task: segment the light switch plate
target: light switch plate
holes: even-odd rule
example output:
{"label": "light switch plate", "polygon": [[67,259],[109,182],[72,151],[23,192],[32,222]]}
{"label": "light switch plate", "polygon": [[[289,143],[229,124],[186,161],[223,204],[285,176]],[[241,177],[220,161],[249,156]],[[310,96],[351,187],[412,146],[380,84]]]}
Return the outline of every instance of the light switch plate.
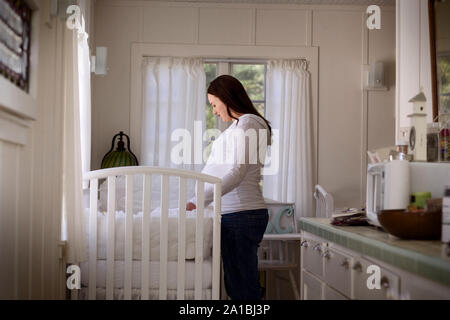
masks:
{"label": "light switch plate", "polygon": [[411,128],[412,127],[400,127],[399,132],[399,137],[398,144],[401,145],[409,145],[410,132]]}

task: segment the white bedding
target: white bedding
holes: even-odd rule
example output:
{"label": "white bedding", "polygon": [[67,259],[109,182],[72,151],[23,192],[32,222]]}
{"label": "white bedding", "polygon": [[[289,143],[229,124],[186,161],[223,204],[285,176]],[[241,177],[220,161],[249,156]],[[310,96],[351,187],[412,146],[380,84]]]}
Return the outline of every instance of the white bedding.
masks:
{"label": "white bedding", "polygon": [[[124,288],[125,268],[125,261],[115,261],[114,266],[114,288]],[[107,265],[107,261],[103,260],[97,260],[96,285],[97,288],[106,288]],[[202,267],[202,289],[210,289],[212,286],[212,265],[211,260],[204,260]],[[195,288],[195,261],[186,261],[185,268],[185,289],[187,290]],[[149,289],[155,289],[159,288],[159,272],[160,262],[149,262]],[[167,271],[168,276],[167,289],[177,289],[177,262],[168,262]],[[141,288],[141,261],[132,261],[132,288]],[[80,263],[81,273],[81,286],[87,287],[89,276],[88,262]]]}
{"label": "white bedding", "polygon": [[[169,241],[168,250],[168,261],[177,261],[178,257],[178,208],[169,210],[168,237]],[[160,255],[159,247],[160,235],[160,207],[151,212],[150,223],[150,261],[159,261]],[[104,261],[107,257],[107,246],[108,234],[107,213],[99,211],[97,217],[97,258]],[[125,213],[122,211],[116,211],[115,216],[115,260],[124,260],[125,256]],[[196,214],[196,210],[186,212],[186,259],[195,259],[195,254]],[[203,256],[205,260],[211,256],[212,248],[213,216],[214,213],[212,205],[205,209],[205,217],[203,223],[204,232],[203,233]],[[133,214],[133,239],[132,260],[140,260],[142,255],[142,212],[138,212],[137,214]],[[89,207],[85,211],[87,244],[89,253]]]}
{"label": "white bedding", "polygon": [[[106,300],[106,289],[102,288],[96,288],[96,300]],[[113,295],[113,300],[124,300],[124,289],[115,289]],[[149,300],[159,300],[159,289],[149,289]],[[212,289],[203,289],[201,299],[204,300],[211,300],[212,294]],[[79,299],[82,300],[88,300],[88,288],[81,287]],[[177,300],[177,290],[167,290],[167,300]],[[141,300],[141,289],[132,289],[132,300]],[[194,300],[195,296],[194,294],[194,290],[185,290],[185,300]]]}

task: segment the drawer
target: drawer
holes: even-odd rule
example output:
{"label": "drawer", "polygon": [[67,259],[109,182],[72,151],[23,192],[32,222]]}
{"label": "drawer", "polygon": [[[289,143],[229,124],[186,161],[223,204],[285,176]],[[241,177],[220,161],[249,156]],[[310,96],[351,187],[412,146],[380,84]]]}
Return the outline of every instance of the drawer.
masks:
{"label": "drawer", "polygon": [[370,280],[368,284],[369,277],[373,275],[373,271],[368,273],[368,267],[372,265],[377,267],[377,264],[364,259],[355,257],[353,260],[352,270],[354,282],[354,298],[363,300],[366,299],[382,300],[393,299],[398,299],[400,289],[399,285],[400,281],[398,276],[385,268],[378,266],[380,269],[380,288],[369,289]]}
{"label": "drawer", "polygon": [[324,287],[324,299],[327,300],[348,300],[350,299],[339,292],[331,288],[325,284]]}
{"label": "drawer", "polygon": [[400,300],[450,300],[450,287],[441,285],[432,281],[412,275],[406,273],[401,275],[401,291]]}
{"label": "drawer", "polygon": [[303,300],[322,300],[323,283],[317,278],[308,272],[304,270],[302,270],[302,276],[303,280],[302,285],[302,294]]}
{"label": "drawer", "polygon": [[301,248],[301,258],[303,262],[303,268],[322,279],[323,277],[323,260],[322,255],[325,245],[318,241],[310,239],[306,239],[302,241]]}
{"label": "drawer", "polygon": [[352,257],[340,252],[333,248],[329,248],[324,251],[323,255],[324,259],[324,279],[325,283],[331,287],[342,293],[347,297],[351,297],[351,267],[353,264]]}

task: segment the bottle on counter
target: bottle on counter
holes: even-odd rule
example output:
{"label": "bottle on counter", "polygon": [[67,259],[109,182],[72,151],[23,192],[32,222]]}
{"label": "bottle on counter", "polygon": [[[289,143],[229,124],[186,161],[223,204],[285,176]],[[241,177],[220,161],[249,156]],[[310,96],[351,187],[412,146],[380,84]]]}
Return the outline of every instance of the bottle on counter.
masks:
{"label": "bottle on counter", "polygon": [[440,161],[446,162],[450,162],[450,130],[445,127],[441,129],[439,137],[440,141]]}
{"label": "bottle on counter", "polygon": [[450,185],[448,185],[445,190],[443,199],[442,208],[442,227],[441,238],[442,242],[446,243],[450,243]]}
{"label": "bottle on counter", "polygon": [[439,161],[440,148],[439,139],[439,123],[437,122],[427,123],[427,161],[430,162],[435,162]]}

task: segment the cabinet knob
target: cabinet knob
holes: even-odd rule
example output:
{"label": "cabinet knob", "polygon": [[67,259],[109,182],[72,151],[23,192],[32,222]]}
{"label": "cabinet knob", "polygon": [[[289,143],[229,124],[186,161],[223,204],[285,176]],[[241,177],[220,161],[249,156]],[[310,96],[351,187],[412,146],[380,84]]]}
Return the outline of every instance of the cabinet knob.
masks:
{"label": "cabinet knob", "polygon": [[320,254],[322,251],[321,246],[322,245],[318,244],[314,246],[313,249],[314,251],[318,251]]}
{"label": "cabinet knob", "polygon": [[387,289],[390,288],[389,279],[385,276],[383,276],[380,281],[380,284],[383,289]]}
{"label": "cabinet knob", "polygon": [[305,240],[301,242],[301,247],[305,247],[305,248],[309,246],[308,241]]}
{"label": "cabinet knob", "polygon": [[348,259],[344,259],[341,263],[340,265],[345,268],[347,269],[349,267],[349,263]]}
{"label": "cabinet knob", "polygon": [[353,267],[352,269],[356,271],[361,272],[362,270],[362,266],[360,262],[356,262],[353,266]]}

